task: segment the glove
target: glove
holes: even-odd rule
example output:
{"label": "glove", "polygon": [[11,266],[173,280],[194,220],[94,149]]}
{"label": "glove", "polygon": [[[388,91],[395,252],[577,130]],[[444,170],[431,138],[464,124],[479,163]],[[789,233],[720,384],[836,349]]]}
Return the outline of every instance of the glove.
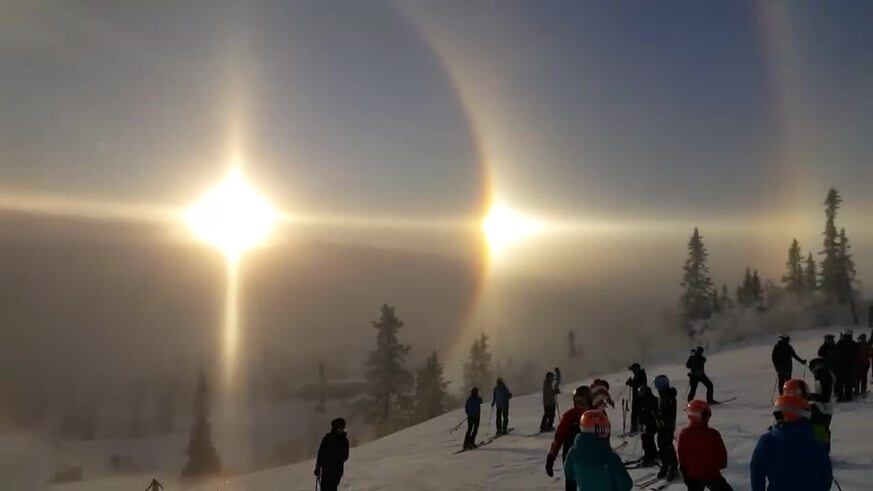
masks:
{"label": "glove", "polygon": [[554,475],[554,471],[553,469],[556,456],[549,454],[547,457],[546,464],[545,469],[546,467],[546,472],[549,477],[553,477]]}
{"label": "glove", "polygon": [[800,362],[804,365],[807,365],[807,360],[803,360]]}

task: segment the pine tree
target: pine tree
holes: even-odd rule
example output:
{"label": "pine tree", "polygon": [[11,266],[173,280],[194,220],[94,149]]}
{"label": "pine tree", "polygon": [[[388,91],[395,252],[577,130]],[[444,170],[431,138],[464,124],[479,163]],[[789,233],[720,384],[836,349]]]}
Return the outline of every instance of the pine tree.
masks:
{"label": "pine tree", "polygon": [[744,278],[740,286],[738,286],[736,291],[737,303],[740,306],[744,308],[748,308],[754,304],[754,299],[753,292],[754,286],[750,268],[746,267]]}
{"label": "pine tree", "polygon": [[788,259],[786,265],[787,270],[785,274],[782,278],[782,282],[786,285],[787,290],[794,293],[800,293],[804,292],[806,288],[804,284],[805,277],[803,267],[803,261],[800,247],[797,239],[794,239],[788,253]]}
{"label": "pine tree", "polygon": [[199,374],[194,401],[192,423],[189,442],[187,449],[188,461],[182,472],[183,477],[195,477],[213,475],[220,471],[221,464],[212,440],[211,427],[209,420],[210,407],[209,396],[209,389],[205,373],[201,370]]}
{"label": "pine tree", "polygon": [[400,419],[404,417],[403,413],[409,408],[410,402],[408,394],[412,384],[412,375],[404,369],[405,359],[410,350],[410,346],[401,344],[398,339],[398,331],[405,324],[395,314],[395,308],[384,303],[380,309],[380,319],[371,323],[377,332],[376,349],[369,354],[365,375],[367,382],[367,391],[373,407],[373,417],[383,430],[388,430]]}
{"label": "pine tree", "polygon": [[752,285],[751,294],[752,304],[759,308],[763,308],[763,290],[762,283],[758,274],[758,270],[754,270],[752,278]]}
{"label": "pine tree", "polygon": [[446,411],[449,396],[446,390],[448,384],[444,379],[444,366],[439,362],[436,351],[433,351],[422,366],[416,370],[415,399],[415,417],[417,421],[424,421],[442,414]]}
{"label": "pine tree", "polygon": [[838,289],[839,294],[838,299],[840,303],[850,302],[857,292],[855,288],[856,278],[856,273],[854,261],[849,251],[851,247],[844,228],[840,228],[838,246],[840,263],[839,264],[839,271],[842,282]]}
{"label": "pine tree", "polygon": [[486,391],[494,383],[494,374],[492,366],[492,356],[488,349],[487,340],[487,336],[483,333],[478,340],[475,340],[470,350],[470,357],[468,362],[464,364],[464,380],[467,388],[474,387],[479,387],[480,391]]}
{"label": "pine tree", "polygon": [[727,311],[733,308],[734,304],[728,293],[728,288],[727,284],[723,284],[721,291],[720,299],[719,301],[722,311]]}
{"label": "pine tree", "polygon": [[680,304],[685,321],[689,324],[694,321],[709,319],[713,311],[713,282],[706,262],[708,254],[699,231],[696,227],[688,244],[688,257],[683,268],[684,272],[682,285],[685,289],[680,299]]}
{"label": "pine tree", "polygon": [[824,232],[823,249],[820,254],[824,256],[821,267],[821,280],[820,287],[827,296],[842,303],[841,292],[845,291],[844,283],[845,279],[841,271],[841,249],[839,237],[835,222],[842,199],[837,191],[831,187],[825,201],[826,224]]}
{"label": "pine tree", "polygon": [[812,293],[818,289],[818,280],[817,265],[811,252],[806,259],[806,265],[804,271],[804,286],[807,292]]}

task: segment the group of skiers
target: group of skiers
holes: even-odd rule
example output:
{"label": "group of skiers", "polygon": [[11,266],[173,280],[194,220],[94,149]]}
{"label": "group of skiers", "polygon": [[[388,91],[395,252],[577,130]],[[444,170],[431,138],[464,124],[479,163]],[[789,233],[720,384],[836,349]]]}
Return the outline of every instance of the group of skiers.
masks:
{"label": "group of skiers", "polygon": [[[644,368],[637,362],[630,365],[631,376],[625,381],[629,390],[630,432],[624,436],[639,433],[642,446],[642,457],[623,463],[610,445],[611,425],[605,410],[607,406],[615,407],[608,382],[602,379],[577,387],[572,396],[573,406],[563,413],[556,429],[554,423],[558,407],[557,396],[560,392],[561,374],[559,367],[545,375],[542,388],[543,415],[540,426],[540,432],[555,432],[546,460],[546,473],[552,477],[559,452],[563,463],[566,490],[605,491],[628,491],[634,486],[627,468],[660,466],[656,478],[668,483],[681,476],[689,491],[728,491],[732,489],[720,472],[727,467],[728,455],[720,433],[709,425],[713,405],[719,404],[713,397],[713,385],[705,370],[704,347],[696,347],[687,361],[689,388],[685,410],[689,423],[676,438],[677,392],[666,375],[654,376],[652,390]],[[833,479],[830,457],[830,426],[833,414],[833,401],[851,400],[853,396],[866,394],[866,380],[873,349],[863,334],[855,341],[850,330],[843,333],[838,343],[828,334],[816,357],[808,362],[814,382],[812,389],[802,380],[793,378],[793,360],[806,366],[807,362],[796,353],[788,336],[781,336],[773,349],[772,362],[777,374],[778,397],[774,402],[775,424],[758,440],[750,464],[752,491],[829,490]],[[344,419],[336,418],[319,449],[315,473],[323,490],[337,489],[349,451]],[[496,411],[496,437],[509,432],[509,405],[512,394],[502,378],[498,378],[492,393],[491,408]],[[465,403],[467,429],[463,449],[475,449],[483,402],[478,387],[472,387]],[[696,390],[700,383],[706,388],[706,400],[696,400]]]}
{"label": "group of skiers", "polygon": [[847,402],[852,400],[857,396],[866,397],[867,389],[867,374],[870,370],[873,353],[873,333],[868,341],[866,334],[860,334],[856,341],[850,328],[841,334],[839,341],[835,341],[834,335],[826,335],[823,343],[818,351],[818,357],[822,360],[825,367],[832,372],[835,380],[834,387],[835,398],[839,402]]}

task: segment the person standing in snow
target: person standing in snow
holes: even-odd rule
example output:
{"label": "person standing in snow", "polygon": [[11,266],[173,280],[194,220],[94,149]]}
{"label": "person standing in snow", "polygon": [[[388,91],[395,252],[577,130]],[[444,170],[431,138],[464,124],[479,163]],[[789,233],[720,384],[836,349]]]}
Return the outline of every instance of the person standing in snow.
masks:
{"label": "person standing in snow", "polygon": [[498,377],[494,388],[491,406],[496,408],[497,413],[496,418],[496,435],[500,436],[507,433],[508,429],[508,423],[509,401],[512,397],[512,395],[502,378]]}
{"label": "person standing in snow", "polygon": [[833,358],[832,369],[836,377],[836,385],[835,389],[838,402],[850,402],[853,398],[855,387],[855,360],[857,352],[857,345],[853,338],[853,334],[851,330],[846,330],[842,335],[839,341],[835,344],[832,355]]}
{"label": "person standing in snow", "polygon": [[[561,451],[562,463],[565,459],[568,450],[574,444],[576,436],[580,431],[579,425],[583,414],[591,408],[591,395],[589,386],[578,386],[574,392],[573,397],[573,407],[565,412],[562,416],[555,432],[554,438],[546,459],[546,474],[553,478],[553,467],[559,450]],[[565,473],[565,491],[575,491],[577,487],[576,482],[567,478]]]}
{"label": "person standing in snow", "polygon": [[873,355],[873,350],[866,340],[866,335],[862,333],[858,337],[855,361],[855,368],[856,392],[859,396],[866,397],[867,389],[867,373],[870,367],[871,361],[871,355]]}
{"label": "person standing in snow", "polygon": [[659,394],[659,401],[657,417],[657,443],[661,466],[658,477],[672,480],[676,478],[678,471],[678,463],[673,442],[676,427],[677,405],[677,392],[675,388],[671,387],[668,377],[664,375],[658,375],[653,382]]}
{"label": "person standing in snow", "polygon": [[641,387],[647,385],[647,376],[645,371],[639,363],[634,363],[627,368],[633,373],[627,380],[625,384],[629,387],[631,412],[630,417],[631,422],[630,427],[630,432],[634,433],[639,430],[640,412],[640,405],[638,392]]}
{"label": "person standing in snow", "polygon": [[813,388],[809,397],[811,408],[811,415],[810,420],[815,437],[825,445],[829,454],[830,448],[830,427],[833,415],[833,393],[835,377],[822,358],[817,358],[810,361],[809,365],[814,378]]}
{"label": "person standing in snow", "polygon": [[657,421],[659,402],[648,385],[644,385],[639,388],[640,421],[641,431],[640,437],[643,450],[643,456],[640,462],[641,467],[653,466],[657,463],[658,455],[658,450],[655,443],[655,440],[658,428]]}
{"label": "person standing in snow", "polygon": [[721,470],[727,467],[727,452],[722,438],[719,432],[708,425],[711,415],[710,407],[705,401],[694,400],[688,403],[686,410],[690,424],[679,433],[677,452],[680,472],[689,491],[703,491],[707,489],[714,491],[732,491],[731,487],[721,474]]}
{"label": "person standing in snow", "polygon": [[706,358],[703,356],[704,348],[700,345],[693,350],[691,355],[686,362],[686,366],[689,370],[689,381],[690,387],[686,402],[689,402],[695,398],[697,388],[699,383],[703,384],[707,391],[707,396],[706,400],[709,405],[718,404],[713,398],[713,393],[714,389],[711,381],[706,374],[705,369]]}
{"label": "person standing in snow", "polygon": [[554,385],[554,390],[556,394],[560,394],[560,388],[562,379],[562,375],[559,367],[555,367],[554,372],[555,376]]}
{"label": "person standing in snow", "polygon": [[349,442],[345,431],[346,423],[343,418],[335,418],[331,423],[331,431],[324,436],[319,447],[316,462],[315,474],[318,478],[319,485],[323,491],[333,491],[337,490],[344,472],[344,464],[349,456]]}
{"label": "person standing in snow", "polygon": [[542,394],[544,413],[541,421],[540,432],[554,431],[554,422],[556,410],[556,394],[554,386],[554,376],[553,372],[547,372],[542,387]]}
{"label": "person standing in snow", "polygon": [[465,411],[467,418],[467,430],[465,434],[465,438],[463,448],[466,450],[476,448],[476,437],[479,429],[482,399],[479,395],[478,387],[472,387],[469,396],[466,401],[465,406]]}
{"label": "person standing in snow", "polygon": [[829,363],[832,355],[835,344],[835,339],[832,334],[828,334],[824,336],[824,342],[820,347],[817,353],[818,357]]}
{"label": "person standing in snow", "polygon": [[790,337],[786,335],[782,335],[777,342],[772,351],[771,359],[777,374],[778,380],[778,386],[779,394],[782,395],[783,385],[792,377],[793,367],[793,360],[796,360],[805,366],[806,360],[801,359],[796,353],[794,349],[790,344]]}
{"label": "person standing in snow", "polygon": [[830,489],[832,484],[832,465],[825,448],[814,436],[812,427],[809,421],[810,409],[809,403],[800,396],[790,395],[781,395],[776,402],[774,413],[777,423],[761,436],[754,450],[750,465],[752,491],[825,491]]}
{"label": "person standing in snow", "polygon": [[591,410],[584,412],[579,423],[580,433],[576,436],[573,446],[568,452],[564,464],[565,474],[568,480],[576,481],[577,491],[630,491],[633,487],[633,481],[618,455],[613,451],[609,443],[610,429],[610,423],[605,413],[598,410]]}

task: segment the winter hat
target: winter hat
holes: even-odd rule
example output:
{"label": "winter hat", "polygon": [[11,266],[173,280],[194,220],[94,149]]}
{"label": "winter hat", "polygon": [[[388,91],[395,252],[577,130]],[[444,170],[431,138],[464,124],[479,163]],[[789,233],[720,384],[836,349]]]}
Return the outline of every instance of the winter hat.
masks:
{"label": "winter hat", "polygon": [[596,408],[601,408],[612,401],[611,397],[608,391],[609,385],[605,380],[599,379],[595,379],[592,383],[591,388],[592,400],[592,406]]}
{"label": "winter hat", "polygon": [[785,421],[790,422],[802,419],[809,419],[810,415],[810,406],[808,401],[801,396],[784,394],[777,399],[775,406],[774,415],[778,421]]}
{"label": "winter hat", "polygon": [[609,438],[611,429],[611,426],[606,413],[600,410],[589,410],[582,414],[580,421],[580,433],[593,434],[599,438]]}
{"label": "winter hat", "polygon": [[690,422],[697,425],[704,424],[708,421],[711,415],[711,410],[709,405],[707,402],[699,400],[693,400],[687,403],[686,412]]}
{"label": "winter hat", "polygon": [[790,379],[784,383],[783,388],[783,394],[799,396],[808,399],[809,395],[809,390],[808,386],[804,380],[796,379]]}

